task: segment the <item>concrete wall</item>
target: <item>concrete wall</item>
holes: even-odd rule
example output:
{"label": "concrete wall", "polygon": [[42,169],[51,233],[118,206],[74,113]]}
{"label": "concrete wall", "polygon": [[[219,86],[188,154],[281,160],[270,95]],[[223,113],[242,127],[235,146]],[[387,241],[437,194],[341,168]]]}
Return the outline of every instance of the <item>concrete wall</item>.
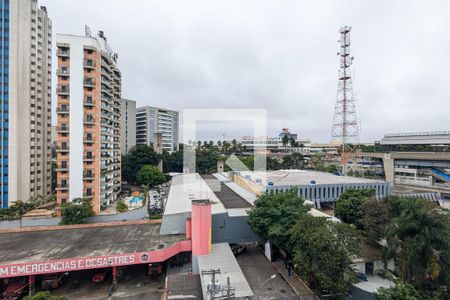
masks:
{"label": "concrete wall", "polygon": [[259,240],[257,236],[250,227],[247,221],[247,216],[242,216],[230,217],[227,212],[222,214],[216,214],[212,216],[212,242],[215,243],[229,242],[230,243],[241,243],[254,242]]}
{"label": "concrete wall", "polygon": [[[149,216],[147,206],[142,208],[133,210],[123,213],[111,215],[97,215],[89,218],[87,222],[92,223],[113,222],[120,221],[139,220],[143,219],[148,220]],[[0,229],[7,229],[24,227],[47,226],[52,226],[59,225],[61,221],[61,217],[54,217],[50,218],[22,218],[22,220],[0,221]]]}
{"label": "concrete wall", "polygon": [[0,229],[10,229],[24,227],[46,226],[54,226],[58,225],[61,221],[61,217],[56,217],[54,218],[25,218],[21,220],[4,221],[0,221]]}

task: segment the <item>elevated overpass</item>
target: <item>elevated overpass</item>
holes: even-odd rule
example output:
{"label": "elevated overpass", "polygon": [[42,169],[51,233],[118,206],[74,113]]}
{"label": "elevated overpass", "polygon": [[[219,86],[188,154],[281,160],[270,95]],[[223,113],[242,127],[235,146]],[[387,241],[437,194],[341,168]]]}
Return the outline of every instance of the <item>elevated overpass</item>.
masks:
{"label": "elevated overpass", "polygon": [[[450,169],[450,152],[399,152],[381,153],[377,152],[371,153],[367,152],[362,154],[363,157],[368,158],[375,158],[383,161],[384,172],[386,181],[395,184],[413,186],[417,186],[424,190],[433,191],[450,195],[450,175],[440,171],[443,169]],[[396,176],[396,173],[412,173],[416,178],[412,179],[407,176]],[[417,170],[421,170],[421,173],[426,174],[429,178],[417,178]],[[443,183],[434,183],[435,179]]]}

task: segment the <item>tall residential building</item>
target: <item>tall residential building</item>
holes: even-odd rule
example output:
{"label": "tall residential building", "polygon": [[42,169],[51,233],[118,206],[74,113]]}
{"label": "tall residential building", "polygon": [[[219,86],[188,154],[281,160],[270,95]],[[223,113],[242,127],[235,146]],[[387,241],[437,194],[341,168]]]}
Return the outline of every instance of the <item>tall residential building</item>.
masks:
{"label": "tall residential building", "polygon": [[127,154],[136,144],[136,101],[125,99],[122,98],[121,103],[121,146],[122,154]]}
{"label": "tall residential building", "polygon": [[51,21],[48,17],[46,7],[39,7],[36,0],[0,0],[0,58],[1,62],[0,71],[0,150],[0,208],[6,208],[18,200],[26,201],[31,197],[51,194],[51,139],[50,135],[51,117]]}
{"label": "tall residential building", "polygon": [[170,152],[178,150],[179,136],[179,114],[177,111],[148,106],[137,108],[136,121],[136,144],[142,144],[153,145],[155,133],[162,133],[162,149]]}
{"label": "tall residential building", "polygon": [[86,36],[80,36],[65,34],[57,34],[56,39],[58,62],[58,81],[57,88],[58,102],[57,111],[58,115],[57,162],[57,202],[59,206],[76,198],[89,198],[92,202],[94,210],[97,214],[102,207],[108,205],[116,199],[121,187],[120,117],[121,113],[121,74],[117,64],[117,55],[111,49],[102,31],[96,36],[91,35],[90,30],[86,27]]}

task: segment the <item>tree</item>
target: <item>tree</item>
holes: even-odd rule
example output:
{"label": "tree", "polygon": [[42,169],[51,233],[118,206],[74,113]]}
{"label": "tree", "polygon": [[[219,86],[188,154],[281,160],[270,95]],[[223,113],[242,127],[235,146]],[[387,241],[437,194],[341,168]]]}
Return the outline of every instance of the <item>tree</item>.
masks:
{"label": "tree", "polygon": [[118,202],[117,200],[116,208],[117,212],[121,213],[123,212],[127,212],[128,210],[128,206],[123,200],[119,200]]}
{"label": "tree", "polygon": [[165,173],[174,172],[183,172],[183,163],[184,157],[183,150],[184,146],[180,145],[180,149],[171,153],[164,151],[162,161],[163,159],[163,170]]}
{"label": "tree", "polygon": [[282,143],[285,149],[286,149],[287,146],[289,142],[289,139],[287,135],[284,135],[282,139]]}
{"label": "tree", "polygon": [[290,232],[291,236],[290,243],[290,248],[293,253],[295,267],[300,274],[306,278],[309,282],[330,294],[339,294],[346,293],[349,289],[352,283],[356,282],[356,272],[351,268],[352,262],[351,258],[359,254],[361,242],[357,231],[354,226],[343,223],[336,223],[328,221],[326,218],[305,215],[298,220]]}
{"label": "tree", "polygon": [[450,217],[448,213],[431,202],[416,198],[402,198],[392,197],[387,200],[387,205],[392,208],[391,220],[388,225],[386,230],[387,246],[386,258],[395,258],[397,264],[400,272],[400,277],[406,282],[415,284],[417,286],[426,284],[428,282],[444,284],[449,287],[450,285],[450,262],[449,258],[450,248]]}
{"label": "tree", "polygon": [[137,182],[137,183],[151,187],[153,187],[157,185],[165,182],[165,177],[157,167],[150,165],[144,165],[139,171],[136,176]]}
{"label": "tree", "polygon": [[136,184],[136,177],[139,170],[145,165],[152,165],[156,166],[162,158],[161,155],[156,153],[153,148],[147,145],[143,144],[139,144],[132,148],[128,154],[122,157],[122,175],[125,180],[130,183]]}
{"label": "tree", "polygon": [[369,243],[375,244],[380,240],[385,237],[386,227],[389,221],[389,213],[386,205],[384,201],[378,201],[374,199],[370,199],[364,202],[362,209],[364,216],[362,222],[364,229],[364,233],[366,236]]}
{"label": "tree", "polygon": [[94,215],[93,208],[90,199],[83,199],[79,198],[75,199],[71,202],[64,203],[62,206],[62,217],[61,224],[65,225],[78,224],[84,224],[88,222],[88,218]]}
{"label": "tree", "polygon": [[289,231],[299,218],[307,214],[311,206],[304,204],[304,199],[297,195],[297,190],[293,189],[282,193],[267,193],[262,195],[255,201],[255,205],[249,213],[248,222],[257,235],[266,241],[270,241],[275,246],[285,249],[287,248],[290,237]]}
{"label": "tree", "polygon": [[296,148],[296,142],[294,138],[292,137],[290,137],[289,142],[291,148]]}
{"label": "tree", "polygon": [[282,161],[282,167],[285,169],[304,169],[304,156],[300,153],[294,153],[290,155],[284,157]]}
{"label": "tree", "polygon": [[339,168],[336,164],[332,164],[326,167],[326,172],[331,173],[337,173],[339,172]]}
{"label": "tree", "polygon": [[357,190],[355,189],[348,189],[343,192],[338,200],[337,199],[335,210],[335,215],[339,218],[346,223],[355,225],[358,229],[362,229],[363,225],[362,220],[364,216],[363,205],[369,198],[373,195],[374,191],[370,189]]}
{"label": "tree", "polygon": [[394,287],[388,288],[378,288],[376,296],[376,300],[419,300],[424,299],[416,289],[411,284],[404,282],[398,281]]}
{"label": "tree", "polygon": [[28,296],[24,297],[24,300],[66,300],[69,299],[65,296],[57,296],[53,295],[48,291],[40,291],[38,292],[32,296]]}

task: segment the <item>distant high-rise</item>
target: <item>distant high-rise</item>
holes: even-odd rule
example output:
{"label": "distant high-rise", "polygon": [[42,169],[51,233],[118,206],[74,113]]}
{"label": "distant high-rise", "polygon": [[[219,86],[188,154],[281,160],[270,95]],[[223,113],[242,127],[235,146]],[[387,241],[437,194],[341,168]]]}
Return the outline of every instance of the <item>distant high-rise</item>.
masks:
{"label": "distant high-rise", "polygon": [[137,108],[136,121],[136,144],[142,144],[153,145],[155,133],[162,133],[162,149],[170,152],[178,150],[179,135],[179,114],[177,111],[148,106]]}
{"label": "distant high-rise", "polygon": [[121,146],[122,154],[127,154],[136,144],[136,101],[125,99],[121,99],[121,113],[122,111],[121,118]]}
{"label": "distant high-rise", "polygon": [[49,195],[51,191],[51,71],[51,23],[45,7],[39,7],[36,0],[0,0],[0,7],[0,58],[1,62],[0,73],[0,108],[1,112],[0,131],[0,208],[6,208],[18,200],[26,201],[32,197],[40,195]]}
{"label": "distant high-rise", "polygon": [[109,204],[116,199],[121,187],[120,117],[121,113],[121,73],[117,65],[117,55],[110,48],[102,31],[96,36],[91,36],[90,31],[87,27],[85,36],[80,36],[65,34],[57,34],[56,38],[58,62],[58,82],[57,86],[58,104],[57,111],[58,115],[57,160],[57,202],[59,206],[76,198],[89,198],[92,202],[94,210],[97,214],[101,207]]}

